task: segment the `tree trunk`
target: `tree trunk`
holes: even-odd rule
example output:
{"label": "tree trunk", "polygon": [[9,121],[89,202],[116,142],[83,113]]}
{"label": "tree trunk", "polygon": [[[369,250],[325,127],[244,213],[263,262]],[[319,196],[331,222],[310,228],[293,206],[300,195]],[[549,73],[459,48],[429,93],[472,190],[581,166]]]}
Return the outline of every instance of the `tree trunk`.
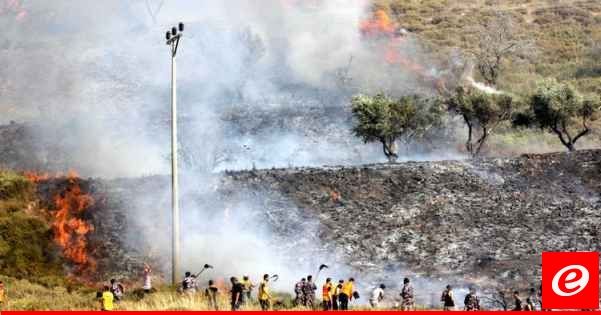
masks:
{"label": "tree trunk", "polygon": [[398,158],[396,142],[395,139],[382,139],[381,141],[383,145],[383,151],[389,162],[389,163],[393,163],[396,162],[397,158]]}
{"label": "tree trunk", "polygon": [[563,145],[567,148],[569,152],[571,152],[575,151],[575,147],[574,145],[575,143],[568,133],[564,132],[566,131],[561,129],[557,126],[554,127],[550,129],[558,136],[558,137]]}
{"label": "tree trunk", "polygon": [[574,152],[575,150],[575,148],[574,143],[570,143],[566,144],[566,146],[569,152]]}
{"label": "tree trunk", "polygon": [[470,155],[471,156],[473,156],[473,146],[472,142],[473,134],[473,128],[471,124],[466,116],[464,116],[464,120],[466,124],[468,127],[468,138],[466,142],[466,149]]}
{"label": "tree trunk", "polygon": [[482,132],[482,136],[480,138],[476,143],[477,145],[476,149],[472,155],[473,158],[479,156],[482,149],[488,137],[489,133],[487,128],[483,128]]}

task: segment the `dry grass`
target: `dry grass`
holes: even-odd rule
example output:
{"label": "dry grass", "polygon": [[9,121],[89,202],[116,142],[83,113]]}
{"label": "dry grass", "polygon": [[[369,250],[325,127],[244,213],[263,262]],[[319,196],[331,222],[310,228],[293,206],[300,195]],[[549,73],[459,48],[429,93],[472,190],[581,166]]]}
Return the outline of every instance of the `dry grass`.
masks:
{"label": "dry grass", "polygon": [[[0,276],[0,280],[4,282],[7,289],[7,301],[4,306],[4,310],[96,310],[101,307],[96,299],[96,290],[82,287],[69,290],[63,286],[49,287],[23,280]],[[163,287],[157,292],[140,297],[128,291],[124,300],[115,304],[115,310],[141,311],[154,310],[212,310],[203,294],[198,293],[194,295],[181,294],[169,287]],[[274,308],[289,310],[306,310],[303,308],[296,308],[292,306],[290,295],[286,294],[276,294],[276,299],[282,303]],[[221,293],[218,299],[219,310],[230,310],[228,293]],[[244,306],[241,310],[260,310],[258,303],[253,302]]]}
{"label": "dry grass", "polygon": [[34,284],[26,280],[20,280],[4,277],[0,277],[0,279],[4,282],[7,289],[7,301],[3,309],[18,310],[91,310],[96,308],[97,304],[94,299],[95,295],[94,290],[84,289],[78,289],[70,292],[64,287],[56,286],[58,287],[49,288],[38,284]]}
{"label": "dry grass", "polygon": [[[119,309],[134,311],[153,310],[212,310],[206,298],[201,294],[190,295],[186,294],[180,294],[176,292],[159,292],[145,296],[144,298],[138,301],[124,301],[119,305]],[[226,296],[222,294],[218,299],[218,308],[221,310],[229,310],[230,307]],[[243,309],[250,310],[256,310],[259,306],[251,305]]]}
{"label": "dry grass", "polygon": [[[97,310],[101,307],[96,299],[96,291],[88,288],[80,288],[69,291],[63,287],[48,288],[41,285],[31,283],[26,280],[18,280],[0,276],[1,280],[7,285],[8,297],[4,310]],[[126,295],[124,300],[115,304],[115,310],[132,311],[147,311],[151,310],[162,311],[210,311],[209,303],[203,294],[198,293],[194,295],[181,294],[168,287],[163,287],[157,292],[141,297],[131,293]],[[293,307],[292,298],[289,294],[277,293],[274,299],[278,304],[273,306],[274,310],[305,311],[309,309],[302,307]],[[229,293],[221,293],[218,299],[218,310],[230,310],[229,299]],[[259,304],[254,301],[243,306],[240,310],[260,310]],[[351,303],[351,308],[355,310],[371,310],[368,306],[355,303]],[[422,306],[417,309],[424,309]]]}
{"label": "dry grass", "polygon": [[601,92],[601,64],[593,54],[595,43],[601,42],[601,2],[593,0],[423,0],[373,0],[377,6],[389,12],[399,25],[413,32],[419,36],[444,58],[451,48],[457,47],[465,51],[476,49],[476,25],[483,25],[498,11],[512,15],[516,24],[518,36],[535,41],[538,53],[534,60],[505,64],[506,71],[502,75],[499,88],[521,94],[528,92],[536,81],[545,77],[554,77],[571,82],[583,92]]}

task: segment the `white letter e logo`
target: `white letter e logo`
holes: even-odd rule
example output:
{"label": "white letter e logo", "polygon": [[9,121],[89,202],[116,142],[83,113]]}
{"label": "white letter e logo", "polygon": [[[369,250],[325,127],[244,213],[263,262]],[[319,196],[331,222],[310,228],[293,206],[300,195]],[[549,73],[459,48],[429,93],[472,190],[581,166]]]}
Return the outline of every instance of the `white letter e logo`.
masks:
{"label": "white letter e logo", "polygon": [[579,265],[570,265],[563,268],[557,272],[553,278],[552,283],[552,289],[554,292],[556,294],[563,297],[567,297],[575,295],[582,291],[588,283],[589,279],[589,273],[587,269],[583,266]]}

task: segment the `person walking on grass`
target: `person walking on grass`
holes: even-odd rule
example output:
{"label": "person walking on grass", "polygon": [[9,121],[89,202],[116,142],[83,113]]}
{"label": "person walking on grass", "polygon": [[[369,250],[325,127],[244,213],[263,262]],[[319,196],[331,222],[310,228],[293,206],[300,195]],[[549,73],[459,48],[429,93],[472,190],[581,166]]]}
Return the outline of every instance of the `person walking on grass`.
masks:
{"label": "person walking on grass", "polygon": [[263,277],[263,281],[259,284],[258,293],[258,298],[261,308],[263,311],[267,311],[270,309],[271,294],[269,288],[269,276],[270,275],[266,274]]}
{"label": "person walking on grass", "polygon": [[338,284],[334,287],[334,290],[332,296],[332,309],[336,311],[337,310],[339,310],[339,298],[342,288],[342,286],[344,282],[344,280],[339,280]]}
{"label": "person walking on grass", "polygon": [[384,298],[384,289],[386,288],[384,284],[381,284],[373,290],[369,301],[372,308],[378,308],[380,303]]}
{"label": "person walking on grass", "polygon": [[476,291],[473,287],[469,289],[469,293],[466,296],[464,300],[464,304],[466,312],[467,311],[479,311],[480,309],[480,302],[479,298],[476,294]]}
{"label": "person walking on grass", "polygon": [[333,286],[331,280],[331,278],[327,278],[325,283],[322,288],[322,301],[323,311],[327,311],[332,309],[332,302]]}
{"label": "person walking on grass", "polygon": [[218,289],[214,284],[214,280],[209,280],[208,283],[208,287],[205,291],[205,295],[207,298],[209,306],[210,309],[214,309],[215,311],[219,310],[217,301]]}
{"label": "person walking on grass", "polygon": [[194,276],[188,271],[189,272],[185,272],[185,276],[182,282],[182,286],[183,292],[192,295],[197,292],[196,291],[196,280]]}
{"label": "person walking on grass", "polygon": [[307,280],[303,277],[300,281],[295,284],[294,288],[295,296],[294,305],[296,306],[300,306],[305,304],[304,289],[306,281]]}
{"label": "person walking on grass", "polygon": [[402,300],[401,309],[402,310],[415,310],[414,291],[412,284],[410,282],[409,278],[404,278],[403,284],[404,283],[401,293]]}
{"label": "person walking on grass", "polygon": [[245,301],[246,303],[250,303],[251,299],[251,297],[252,289],[255,287],[254,284],[250,281],[249,276],[245,275],[242,280],[241,283],[242,284],[244,289]]}
{"label": "person walking on grass", "polygon": [[339,295],[339,309],[342,310],[348,310],[348,305],[349,303],[352,299],[353,295],[354,283],[354,278],[349,278],[349,280],[348,281],[343,283],[342,286],[341,291]]}
{"label": "person walking on grass", "polygon": [[443,310],[446,311],[450,311],[455,310],[455,305],[454,296],[451,285],[447,285],[441,296],[441,301],[443,304]]}
{"label": "person walking on grass", "polygon": [[122,284],[116,281],[116,279],[111,279],[110,282],[110,290],[113,295],[116,302],[122,301],[120,300],[122,299],[124,292],[124,288]]}
{"label": "person walking on grass", "polygon": [[242,285],[236,277],[231,277],[230,279],[232,287],[231,290],[231,302],[230,300],[231,307],[231,311],[235,311],[239,310],[241,305],[243,301],[243,287]]}
{"label": "person walking on grass", "polygon": [[526,301],[526,310],[531,311],[536,311],[540,310],[540,302],[537,294],[535,289],[531,287],[530,292],[530,293]]}
{"label": "person walking on grass", "polygon": [[523,309],[522,305],[523,303],[521,298],[519,295],[519,290],[518,292],[517,290],[513,292],[514,304],[513,312],[514,311],[522,311]]}
{"label": "person walking on grass", "polygon": [[143,289],[145,294],[147,294],[151,293],[152,287],[151,280],[152,282],[152,270],[150,266],[146,263],[144,263],[143,276]]}
{"label": "person walking on grass", "polygon": [[316,292],[317,288],[315,284],[312,279],[312,275],[308,275],[305,284],[303,288],[304,300],[304,305],[312,310],[314,309],[315,299]]}
{"label": "person walking on grass", "polygon": [[104,311],[112,311],[114,308],[114,299],[113,292],[112,294],[109,286],[103,286],[103,291],[101,295],[101,310]]}

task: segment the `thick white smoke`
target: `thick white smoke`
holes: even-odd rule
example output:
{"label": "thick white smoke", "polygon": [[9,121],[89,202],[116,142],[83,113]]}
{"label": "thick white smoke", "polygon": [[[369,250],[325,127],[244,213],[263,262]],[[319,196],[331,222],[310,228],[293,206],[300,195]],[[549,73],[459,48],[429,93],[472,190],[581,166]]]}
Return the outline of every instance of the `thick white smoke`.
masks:
{"label": "thick white smoke", "polygon": [[[384,160],[377,145],[363,145],[351,136],[348,118],[348,98],[354,91],[370,92],[383,91],[401,93],[424,89],[413,74],[383,61],[382,52],[362,42],[358,27],[360,20],[366,16],[369,3],[365,1],[333,0],[321,1],[249,0],[201,1],[120,0],[44,1],[27,1],[27,17],[21,20],[2,16],[4,35],[0,52],[2,77],[0,124],[11,120],[36,122],[37,140],[45,147],[59,147],[61,156],[48,155],[47,160],[61,160],[85,176],[120,177],[169,173],[169,89],[170,61],[168,48],[164,42],[164,32],[179,21],[187,24],[178,54],[178,78],[183,179],[181,183],[184,218],[184,262],[189,271],[207,262],[217,265],[230,274],[248,273],[255,277],[265,272],[274,272],[283,276],[281,283],[287,286],[322,263],[332,263],[337,257],[315,256],[300,262],[276,252],[272,244],[290,242],[293,236],[280,237],[261,212],[262,192],[251,198],[240,197],[227,211],[212,191],[216,175],[208,175],[215,170],[376,162]],[[141,233],[165,255],[169,254],[169,240],[148,230]],[[147,203],[142,195],[134,206],[168,208],[168,190],[147,192],[163,201],[160,206]],[[310,235],[319,223],[316,219],[305,221],[301,235]],[[417,43],[408,40],[405,53],[410,56],[420,50]],[[319,239],[310,238],[303,246],[320,248]],[[294,204],[282,208],[292,217],[296,212]],[[346,269],[337,266],[341,278]],[[300,249],[296,255],[309,255]],[[139,220],[153,220],[140,215]]]}
{"label": "thick white smoke", "polygon": [[[197,160],[208,144],[213,154],[228,155],[224,167],[274,166],[373,162],[382,160],[377,146],[363,145],[349,134],[349,122],[344,120],[349,94],[358,91],[412,92],[421,87],[412,73],[383,61],[382,51],[363,42],[358,27],[361,19],[369,15],[367,1],[290,1],[278,0],[262,1],[260,6],[253,1],[237,0],[204,2],[145,0],[131,1],[34,1],[24,4],[28,16],[18,21],[11,16],[2,16],[6,37],[1,51],[4,82],[0,106],[4,108],[0,123],[11,121],[33,121],[45,128],[37,128],[39,141],[46,146],[59,146],[71,156],[68,167],[78,169],[83,175],[109,177],[162,173],[168,173],[169,135],[169,49],[164,43],[164,32],[180,20],[187,24],[178,56],[179,92],[182,144]],[[300,126],[282,124],[269,129],[249,130],[257,109],[280,111],[284,108],[294,108],[302,117],[304,108],[317,107],[340,108],[340,112],[329,116],[341,119],[332,123],[336,128],[306,135],[307,122]],[[247,124],[239,129],[226,123],[228,114],[248,110]],[[296,152],[312,148],[316,142],[319,147],[329,147],[330,155],[311,151],[299,158]],[[405,55],[415,55],[419,50],[416,43],[407,42]],[[244,138],[254,145],[249,149],[240,141]],[[278,152],[274,156],[259,154],[263,151]],[[321,121],[313,121],[316,130]]]}

